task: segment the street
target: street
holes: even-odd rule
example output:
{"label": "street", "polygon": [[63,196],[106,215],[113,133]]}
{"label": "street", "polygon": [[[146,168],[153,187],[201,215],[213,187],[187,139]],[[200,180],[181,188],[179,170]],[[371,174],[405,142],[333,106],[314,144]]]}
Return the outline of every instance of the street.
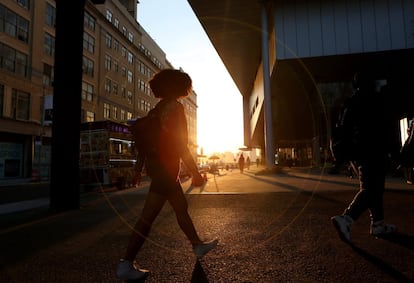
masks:
{"label": "street", "polygon": [[[412,224],[414,213],[414,188],[395,177],[387,181],[387,190],[384,197],[386,220],[397,225],[399,233],[387,239],[376,239],[369,235],[369,214],[364,215],[353,227],[354,246],[347,245],[340,240],[330,221],[331,216],[341,213],[352,198],[357,188],[357,181],[341,175],[328,175],[325,171],[289,170],[282,173],[260,174],[252,168],[241,175],[238,171],[221,171],[220,176],[208,174],[208,182],[204,188],[192,188],[189,181],[183,183],[183,188],[187,193],[190,213],[202,239],[219,238],[219,245],[201,260],[197,261],[185,236],[180,229],[170,206],[166,205],[156,220],[147,241],[138,255],[137,260],[142,267],[152,272],[145,282],[356,282],[414,282],[414,228]],[[1,215],[2,222],[12,219],[16,225],[3,225],[0,232],[1,252],[0,282],[118,282],[115,277],[116,266],[126,247],[131,228],[140,213],[147,188],[141,187],[114,192],[103,193],[82,203],[82,209],[54,215],[49,214],[46,208],[36,208],[41,217],[33,217],[27,222],[18,220],[15,214]],[[30,212],[26,212],[24,217],[29,217]]]}

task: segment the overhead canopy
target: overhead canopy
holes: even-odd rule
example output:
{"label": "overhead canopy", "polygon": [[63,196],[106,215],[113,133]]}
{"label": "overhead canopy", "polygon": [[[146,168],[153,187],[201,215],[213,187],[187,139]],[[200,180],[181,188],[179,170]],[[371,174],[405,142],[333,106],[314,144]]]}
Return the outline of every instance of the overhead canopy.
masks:
{"label": "overhead canopy", "polygon": [[[243,96],[250,96],[259,65],[261,61],[261,1],[255,0],[188,0],[189,3],[238,88]],[[407,66],[407,60],[413,63],[413,50],[407,49],[373,53],[328,56],[283,60],[289,65],[305,75],[311,74],[315,81],[341,81],[345,78],[350,78],[357,67],[369,68],[374,71],[380,76],[395,71],[400,73],[402,66]],[[283,72],[286,64],[278,65],[277,72]]]}
{"label": "overhead canopy", "polygon": [[200,22],[229,72],[239,90],[244,95],[250,94],[256,74],[258,68],[261,60],[261,35],[260,2],[256,0],[215,0],[211,1],[199,0],[190,0],[188,1]]}

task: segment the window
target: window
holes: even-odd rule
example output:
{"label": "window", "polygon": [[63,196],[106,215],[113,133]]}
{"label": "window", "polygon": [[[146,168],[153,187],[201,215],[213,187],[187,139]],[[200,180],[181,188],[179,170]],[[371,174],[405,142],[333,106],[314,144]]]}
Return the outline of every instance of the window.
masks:
{"label": "window", "polygon": [[6,45],[4,45],[0,43],[0,67],[11,72],[22,75],[22,76],[27,77],[27,68],[28,56]]}
{"label": "window", "polygon": [[9,35],[19,40],[28,43],[29,27],[29,22],[25,19],[18,15],[14,12],[8,9],[4,6],[0,4],[0,32],[4,32]]}
{"label": "window", "polygon": [[120,119],[123,121],[127,120],[126,119],[126,114],[125,110],[121,109],[120,114]]}
{"label": "window", "polygon": [[93,97],[94,89],[93,85],[90,84],[86,82],[82,82],[82,99],[88,101],[93,101]]}
{"label": "window", "polygon": [[131,64],[133,64],[134,56],[131,52],[128,52],[128,62]]}
{"label": "window", "polygon": [[15,0],[19,5],[28,10],[30,9],[30,0]]}
{"label": "window", "polygon": [[115,120],[118,119],[118,108],[115,106],[113,106],[113,117]]}
{"label": "window", "polygon": [[132,93],[131,91],[128,91],[128,95],[127,99],[129,104],[132,104],[132,96],[133,98]]}
{"label": "window", "polygon": [[115,38],[113,41],[113,47],[116,52],[118,52],[119,48],[119,43]]}
{"label": "window", "polygon": [[122,33],[125,37],[127,35],[127,31],[126,27],[122,27]]}
{"label": "window", "polygon": [[107,10],[106,13],[106,19],[110,22],[112,22],[112,19],[113,15],[111,11],[109,10]]}
{"label": "window", "polygon": [[110,94],[112,88],[112,84],[111,79],[107,78],[105,79],[105,83],[104,87],[107,94]]}
{"label": "window", "polygon": [[84,17],[84,26],[88,28],[93,31],[95,31],[95,18],[90,14],[86,11],[85,10]]}
{"label": "window", "polygon": [[83,62],[82,67],[83,73],[88,75],[92,77],[93,77],[94,73],[94,62],[88,58],[84,56],[83,57]]}
{"label": "window", "polygon": [[116,73],[120,70],[119,69],[118,61],[114,60],[114,70]]}
{"label": "window", "polygon": [[44,51],[46,55],[51,56],[53,57],[55,52],[55,38],[51,35],[49,33],[45,33],[44,47]]}
{"label": "window", "polygon": [[18,74],[19,74],[25,77],[27,76],[27,66],[28,56],[24,54],[17,51],[16,50],[15,65],[16,65],[15,69],[15,73]]}
{"label": "window", "polygon": [[124,47],[122,47],[121,54],[124,59],[126,56],[126,48]]}
{"label": "window", "polygon": [[141,92],[145,92],[145,82],[143,80],[139,80],[138,85],[139,89]]}
{"label": "window", "polygon": [[83,47],[84,49],[89,51],[90,53],[94,53],[95,39],[91,35],[86,32],[84,32],[83,37]]}
{"label": "window", "polygon": [[140,109],[143,111],[148,112],[150,111],[150,107],[151,107],[149,102],[145,101],[146,100],[141,99],[140,104]]}
{"label": "window", "polygon": [[124,67],[122,67],[121,71],[121,75],[124,79],[126,76],[126,68]]}
{"label": "window", "polygon": [[105,39],[106,47],[110,48],[111,50],[112,46],[112,36],[108,33],[105,34]]}
{"label": "window", "polygon": [[106,103],[104,103],[104,105],[103,114],[104,118],[109,119],[110,117],[110,105]]}
{"label": "window", "polygon": [[113,93],[116,95],[118,95],[118,83],[114,81],[113,84]]}
{"label": "window", "polygon": [[119,28],[119,19],[115,18],[114,21],[114,25],[118,30]]}
{"label": "window", "polygon": [[95,113],[90,111],[84,110],[82,112],[82,121],[85,122],[91,122],[95,121]]}
{"label": "window", "polygon": [[127,73],[127,79],[129,83],[133,83],[133,75],[132,71],[128,70]]}
{"label": "window", "polygon": [[28,42],[29,34],[29,22],[25,19],[21,17],[18,17],[17,22],[17,39],[18,39],[24,42]]}
{"label": "window", "polygon": [[127,120],[133,119],[132,118],[132,113],[131,112],[127,112]]}
{"label": "window", "polygon": [[54,70],[53,66],[49,65],[45,63],[43,65],[43,85],[46,86],[52,86],[54,78]]}
{"label": "window", "polygon": [[45,20],[47,25],[53,27],[55,27],[56,21],[56,8],[51,5],[48,3],[46,3],[46,11]]}
{"label": "window", "polygon": [[105,55],[105,69],[109,71],[110,69],[111,71],[111,63],[112,59],[111,56],[107,55]]}
{"label": "window", "polygon": [[128,39],[132,44],[134,41],[134,37],[133,33],[129,32],[128,35]]}
{"label": "window", "polygon": [[17,120],[29,120],[30,106],[30,94],[25,92],[14,89],[12,91],[12,117]]}

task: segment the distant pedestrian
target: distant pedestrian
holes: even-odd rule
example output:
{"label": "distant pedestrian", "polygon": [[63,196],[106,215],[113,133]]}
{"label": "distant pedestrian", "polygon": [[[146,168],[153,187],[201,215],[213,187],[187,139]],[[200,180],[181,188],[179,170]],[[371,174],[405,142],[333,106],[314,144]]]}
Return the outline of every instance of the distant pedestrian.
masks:
{"label": "distant pedestrian", "polygon": [[293,161],[291,156],[289,155],[288,154],[287,161],[288,167],[291,168],[293,164]]}
{"label": "distant pedestrian", "polygon": [[249,171],[250,168],[250,158],[251,157],[247,156],[246,161],[246,166]]}
{"label": "distant pedestrian", "polygon": [[256,158],[256,166],[259,167],[260,163],[260,159],[258,158]]}
{"label": "distant pedestrian", "polygon": [[354,77],[354,83],[355,93],[350,98],[347,104],[347,108],[341,120],[341,122],[345,130],[347,139],[347,152],[345,156],[347,160],[353,162],[358,170],[360,185],[360,189],[352,201],[345,210],[342,215],[334,216],[331,219],[341,239],[346,242],[352,243],[351,234],[351,228],[353,223],[367,210],[369,210],[371,219],[370,234],[376,236],[392,233],[396,231],[396,226],[391,224],[384,224],[383,194],[385,187],[385,182],[387,158],[388,137],[385,125],[387,125],[385,107],[382,97],[375,90],[375,82],[369,73],[356,73]]}
{"label": "distant pedestrian", "polygon": [[196,164],[187,146],[188,142],[187,124],[183,105],[177,99],[190,95],[192,87],[191,78],[185,73],[178,70],[166,69],[156,74],[149,82],[152,91],[154,96],[161,99],[154,109],[150,111],[151,114],[158,115],[160,123],[160,138],[154,141],[154,145],[158,144],[158,151],[154,150],[151,154],[139,153],[137,164],[137,182],[140,183],[140,176],[144,163],[148,174],[151,178],[151,183],[142,212],[133,229],[124,256],[120,261],[116,273],[118,278],[124,280],[132,280],[143,279],[148,275],[148,271],[137,268],[134,262],[137,254],[146,240],[155,219],[167,201],[169,202],[175,212],[178,223],[192,245],[193,251],[198,259],[203,256],[217,245],[217,240],[206,242],[200,240],[188,211],[188,204],[181,185],[179,175],[181,158],[192,175],[194,186],[201,186],[205,181],[199,172]]}
{"label": "distant pedestrian", "polygon": [[243,173],[244,171],[245,161],[245,157],[244,159],[243,153],[241,153],[238,160],[239,170],[240,168],[240,173]]}

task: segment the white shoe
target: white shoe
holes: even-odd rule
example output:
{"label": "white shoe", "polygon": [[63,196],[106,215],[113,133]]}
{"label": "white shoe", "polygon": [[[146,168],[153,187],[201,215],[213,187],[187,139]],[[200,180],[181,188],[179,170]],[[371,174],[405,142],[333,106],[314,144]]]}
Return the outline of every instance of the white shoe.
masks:
{"label": "white shoe", "polygon": [[348,243],[352,243],[351,236],[351,227],[353,223],[353,221],[351,217],[347,215],[338,215],[340,216],[335,216],[331,218],[331,220],[337,231],[341,239],[342,240]]}
{"label": "white shoe", "polygon": [[117,278],[123,280],[136,280],[143,279],[147,277],[150,271],[146,270],[133,267],[135,266],[129,261],[128,261],[121,259],[118,265],[118,267],[116,273]]}
{"label": "white shoe", "polygon": [[382,221],[378,221],[371,224],[370,233],[371,235],[375,236],[379,236],[384,235],[391,234],[396,232],[397,228],[395,225],[391,224],[386,224]]}
{"label": "white shoe", "polygon": [[217,246],[218,240],[219,239],[215,239],[215,240],[208,242],[203,243],[201,244],[197,244],[193,245],[193,249],[194,253],[199,260],[201,258],[211,250]]}

